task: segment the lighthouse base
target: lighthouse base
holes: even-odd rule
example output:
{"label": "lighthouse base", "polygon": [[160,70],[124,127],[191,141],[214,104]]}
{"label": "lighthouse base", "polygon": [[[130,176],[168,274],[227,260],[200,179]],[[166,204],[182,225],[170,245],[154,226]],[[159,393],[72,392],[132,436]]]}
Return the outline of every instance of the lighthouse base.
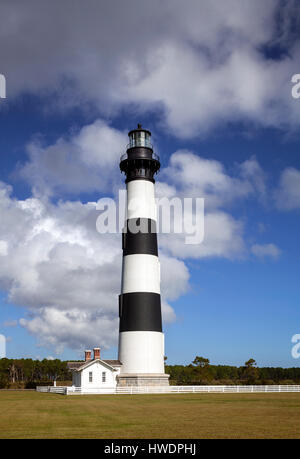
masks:
{"label": "lighthouse base", "polygon": [[117,375],[117,384],[119,387],[132,386],[169,386],[169,374],[160,374],[155,373],[151,374],[124,374]]}

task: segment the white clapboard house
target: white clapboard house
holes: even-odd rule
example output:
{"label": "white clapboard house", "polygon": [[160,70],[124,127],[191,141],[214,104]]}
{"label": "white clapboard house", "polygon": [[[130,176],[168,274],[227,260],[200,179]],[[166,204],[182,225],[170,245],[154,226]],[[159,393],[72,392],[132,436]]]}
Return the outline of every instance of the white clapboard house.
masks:
{"label": "white clapboard house", "polygon": [[68,367],[72,373],[72,388],[78,388],[79,392],[93,393],[97,392],[99,393],[108,391],[109,392],[115,389],[117,385],[117,376],[119,375],[122,364],[119,360],[102,360],[100,357],[100,348],[94,348],[94,358],[90,355],[93,353],[89,350],[85,350],[85,361],[75,362],[68,362]]}

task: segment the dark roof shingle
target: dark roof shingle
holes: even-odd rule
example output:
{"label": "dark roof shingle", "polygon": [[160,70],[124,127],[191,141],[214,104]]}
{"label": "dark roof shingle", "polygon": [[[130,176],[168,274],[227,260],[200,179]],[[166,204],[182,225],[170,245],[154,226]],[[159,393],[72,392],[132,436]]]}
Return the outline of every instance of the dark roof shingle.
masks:
{"label": "dark roof shingle", "polygon": [[114,366],[120,366],[123,364],[118,360],[102,360],[109,365]]}
{"label": "dark roof shingle", "polygon": [[85,363],[83,362],[67,362],[67,366],[69,370],[76,369],[83,365]]}
{"label": "dark roof shingle", "polygon": [[[67,366],[69,370],[75,370],[82,366],[88,362],[82,361],[78,362],[67,362]],[[123,364],[118,360],[103,360],[103,362],[104,362],[111,366],[120,366]]]}

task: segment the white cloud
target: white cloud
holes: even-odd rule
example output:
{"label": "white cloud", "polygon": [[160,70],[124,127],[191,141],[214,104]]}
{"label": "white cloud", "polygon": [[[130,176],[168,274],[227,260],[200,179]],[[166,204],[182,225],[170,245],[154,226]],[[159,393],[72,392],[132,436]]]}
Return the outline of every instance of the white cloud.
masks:
{"label": "white cloud", "polygon": [[[91,106],[103,115],[111,117],[125,107],[133,107],[136,113],[159,108],[165,125],[176,135],[183,137],[199,135],[223,123],[245,120],[248,126],[252,123],[267,126],[299,126],[299,106],[291,97],[290,79],[297,69],[300,51],[299,43],[295,38],[292,25],[299,15],[299,5],[293,1],[267,0],[243,0],[210,1],[189,0],[189,8],[183,0],[154,0],[147,3],[134,0],[108,2],[104,0],[88,2],[87,6],[78,0],[61,2],[57,0],[43,4],[35,0],[19,1],[17,7],[10,2],[1,2],[1,16],[6,18],[0,32],[0,51],[1,71],[6,75],[8,84],[8,100],[24,92],[52,96],[52,106],[64,108],[76,106],[91,111]],[[288,46],[289,53],[283,53],[280,59],[266,59],[262,48],[274,46]],[[280,25],[276,21],[276,11],[280,7]]]}
{"label": "white cloud", "polygon": [[0,256],[6,256],[8,252],[8,246],[6,241],[2,241],[1,239],[0,244]]}
{"label": "white cloud", "polygon": [[205,133],[209,130],[229,121],[245,121],[249,124],[258,123],[264,126],[279,126],[298,124],[297,116],[298,110],[290,94],[290,77],[293,73],[294,63],[298,57],[296,53],[294,60],[286,58],[279,61],[268,61],[255,49],[244,42],[233,41],[233,47],[226,53],[220,44],[221,52],[217,49],[209,49],[206,53],[185,43],[165,43],[157,50],[153,51],[149,66],[153,68],[147,75],[128,84],[127,92],[125,92],[124,102],[128,100],[146,107],[152,104],[161,104],[165,110],[165,121],[168,128],[176,135],[180,137],[189,137]]}
{"label": "white cloud", "polygon": [[127,135],[111,127],[101,120],[96,120],[95,122],[82,128],[77,134],[70,135],[69,138],[60,138],[53,145],[43,146],[41,140],[36,139],[27,146],[29,160],[25,165],[21,166],[19,171],[22,177],[29,181],[37,194],[49,194],[63,190],[69,193],[110,190],[115,183],[120,183],[120,175],[118,171],[118,162],[127,142]]}
{"label": "white cloud", "polygon": [[[24,200],[19,200],[11,197],[12,188],[2,183],[0,187],[0,210],[2,217],[0,221],[0,239],[7,242],[8,252],[0,258],[0,289],[7,291],[10,303],[28,307],[28,316],[21,319],[19,324],[39,339],[40,343],[54,349],[59,352],[66,346],[74,350],[96,345],[108,348],[116,343],[118,326],[118,295],[120,290],[121,264],[122,258],[120,236],[116,234],[101,235],[96,230],[96,220],[98,215],[95,202],[86,203],[63,201],[53,204],[48,199],[36,197]],[[162,260],[162,283],[164,290],[162,311],[165,322],[175,320],[175,314],[168,301],[181,295],[188,289],[188,273],[184,262],[165,256]],[[173,275],[171,279],[164,271],[169,271],[173,268]]]}
{"label": "white cloud", "polygon": [[[100,119],[68,137],[60,139],[52,145],[44,146],[35,142],[28,148],[29,160],[19,171],[29,182],[34,190],[32,198],[21,200],[12,197],[12,188],[5,183],[0,183],[0,238],[2,250],[0,260],[0,287],[7,292],[11,303],[28,307],[28,315],[20,320],[20,324],[39,339],[40,343],[61,352],[64,346],[76,350],[97,345],[107,348],[116,344],[118,326],[117,305],[120,286],[122,253],[119,234],[99,234],[96,230],[97,211],[95,202],[66,201],[61,200],[53,204],[49,197],[62,191],[73,192],[97,190],[116,192],[121,179],[117,166],[121,149],[124,145],[125,134],[110,127]],[[162,310],[164,321],[170,322],[175,320],[175,313],[170,303],[189,290],[189,272],[184,260],[190,258],[224,257],[230,259],[240,258],[248,251],[243,237],[245,222],[230,214],[227,208],[242,199],[259,198],[265,195],[265,176],[255,157],[235,166],[230,175],[219,161],[202,158],[187,150],[180,150],[172,155],[166,168],[162,170],[157,187],[158,196],[205,197],[205,235],[203,243],[196,245],[184,244],[185,234],[160,234],[159,239],[162,279]]]}
{"label": "white cloud", "polygon": [[[165,193],[167,197],[178,196],[183,202],[183,198],[204,198],[204,240],[199,244],[185,244],[186,234],[160,234],[160,245],[167,253],[180,258],[193,258],[224,257],[230,259],[240,258],[246,255],[247,249],[244,239],[244,228],[246,222],[231,215],[228,210],[233,205],[246,199],[254,198],[260,200],[264,200],[266,193],[266,177],[255,157],[236,165],[232,174],[228,173],[222,163],[218,161],[201,157],[187,150],[181,150],[174,153],[170,158],[168,166],[161,171],[160,180],[165,180],[158,183],[158,194],[160,198]],[[191,216],[185,214],[186,220]]]}
{"label": "white cloud", "polygon": [[[168,166],[161,170],[156,188],[158,198],[178,196],[182,199],[188,197],[205,198],[205,237],[203,243],[196,246],[184,244],[185,234],[170,237],[162,234],[160,238],[160,247],[167,253],[180,258],[190,257],[197,258],[214,256],[232,258],[241,257],[245,252],[245,245],[243,240],[244,222],[238,220],[228,213],[228,206],[247,198],[264,198],[266,187],[266,177],[257,160],[253,157],[235,166],[234,173],[230,175],[219,161],[203,158],[188,150],[180,150],[171,155]],[[125,134],[107,126],[101,119],[90,125],[83,127],[79,133],[69,137],[67,141],[62,139],[49,146],[39,147],[37,154],[32,154],[31,145],[29,149],[29,161],[20,170],[38,192],[37,196],[54,193],[59,190],[77,192],[98,189],[116,192],[122,182],[118,168],[119,151],[125,143]],[[61,163],[61,159],[67,157],[73,168],[67,177]],[[61,252],[60,260],[65,260],[64,252],[68,250],[67,246],[55,248],[57,258]],[[43,225],[51,225],[54,232],[53,222],[47,218]],[[55,267],[54,272],[59,273],[59,267]],[[78,253],[78,261],[83,254]],[[62,277],[57,274],[58,280]],[[37,201],[31,201],[37,205]],[[55,161],[56,156],[60,159]]]}
{"label": "white cloud", "polygon": [[286,211],[300,208],[300,171],[292,167],[289,167],[284,170],[281,175],[280,180],[279,187],[276,193],[276,200],[278,208]]}
{"label": "white cloud", "polygon": [[243,222],[234,219],[231,215],[221,211],[211,212],[205,214],[204,223],[204,240],[199,244],[186,244],[185,241],[186,234],[160,234],[160,243],[163,250],[167,253],[182,259],[189,258],[198,258],[218,257],[232,259],[241,258],[245,253],[246,249],[243,237]]}
{"label": "white cloud", "polygon": [[262,258],[269,257],[274,259],[278,258],[281,253],[281,250],[274,244],[270,243],[268,244],[256,244],[252,245],[251,250],[254,255],[260,258]]}
{"label": "white cloud", "polygon": [[188,284],[189,278],[189,272],[186,266],[183,261],[161,254],[160,257],[160,261],[162,265],[161,280],[161,290],[166,298],[170,300],[175,300],[182,295],[182,292],[186,292]]}
{"label": "white cloud", "polygon": [[[170,157],[169,166],[162,170],[160,177],[162,180],[169,181],[181,196],[188,197],[198,197],[205,198],[205,205],[206,209],[213,209],[227,205],[234,201],[243,199],[255,195],[263,196],[265,192],[265,179],[264,174],[257,160],[253,157],[237,166],[237,171],[235,175],[229,175],[226,171],[222,163],[218,161],[201,157],[187,150],[181,150],[176,152]],[[174,192],[171,187],[172,192],[169,196],[172,196]],[[160,187],[164,186],[160,183]]]}
{"label": "white cloud", "polygon": [[245,161],[239,165],[240,172],[241,178],[245,180],[249,187],[251,192],[255,192],[260,194],[261,198],[264,198],[266,193],[266,175],[259,164],[253,155],[250,159]]}
{"label": "white cloud", "polygon": [[[162,234],[160,238],[160,248],[170,255],[183,259],[187,257],[197,258],[217,256],[231,259],[242,256],[246,251],[243,239],[244,223],[228,213],[228,206],[247,198],[264,198],[266,186],[265,175],[255,157],[235,166],[234,173],[230,175],[219,161],[203,158],[188,150],[180,150],[171,155],[168,165],[161,172],[156,187],[158,197],[205,198],[205,237],[203,243],[196,246],[184,244],[185,234],[168,236]],[[25,177],[34,188],[36,196],[50,195],[59,191],[75,192],[95,189],[117,193],[117,187],[122,185],[118,164],[120,150],[125,143],[125,135],[107,125],[100,119],[94,123],[84,127],[75,136],[69,136],[68,140],[61,139],[50,146],[39,147],[33,155],[31,145],[29,149],[29,160],[20,170],[21,175]],[[68,250],[73,252],[72,264],[83,257],[82,248],[70,248],[67,241],[62,240],[60,245],[53,249],[53,258],[63,260],[52,268],[57,278],[54,283],[61,281],[60,266],[67,257]],[[21,204],[26,207],[31,206],[35,213],[41,213],[41,202],[37,199]],[[52,219],[46,218],[42,223],[46,229],[57,232]],[[66,177],[66,162],[73,165]],[[47,261],[47,271],[52,265]]]}

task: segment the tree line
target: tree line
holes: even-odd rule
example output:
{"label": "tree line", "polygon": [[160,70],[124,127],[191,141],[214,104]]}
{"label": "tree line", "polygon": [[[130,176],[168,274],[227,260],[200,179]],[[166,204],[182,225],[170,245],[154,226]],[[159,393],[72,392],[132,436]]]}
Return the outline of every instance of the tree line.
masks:
{"label": "tree line", "polygon": [[53,384],[54,380],[61,381],[72,381],[72,376],[67,367],[67,362],[57,359],[51,360],[45,359],[41,360],[25,359],[12,359],[2,358],[0,361],[0,388],[34,388],[38,385],[42,385]]}
{"label": "tree line", "polygon": [[252,358],[246,361],[244,365],[239,367],[226,365],[211,365],[209,359],[202,357],[196,356],[192,363],[186,366],[180,365],[165,365],[165,370],[170,376],[170,384],[177,385],[253,385],[292,384],[300,384],[300,367],[289,368],[275,367],[257,367],[256,361]]}
{"label": "tree line", "polygon": [[[197,356],[189,365],[165,365],[165,372],[170,375],[170,384],[177,385],[208,385],[271,384],[300,384],[300,367],[289,368],[273,367],[258,367],[254,359],[247,360],[244,365],[239,367],[226,365],[211,365],[209,359]],[[34,388],[38,385],[52,385],[55,380],[58,385],[63,382],[71,383],[72,375],[67,366],[67,362],[57,359],[53,360],[13,359],[2,358],[0,361],[0,388]]]}

